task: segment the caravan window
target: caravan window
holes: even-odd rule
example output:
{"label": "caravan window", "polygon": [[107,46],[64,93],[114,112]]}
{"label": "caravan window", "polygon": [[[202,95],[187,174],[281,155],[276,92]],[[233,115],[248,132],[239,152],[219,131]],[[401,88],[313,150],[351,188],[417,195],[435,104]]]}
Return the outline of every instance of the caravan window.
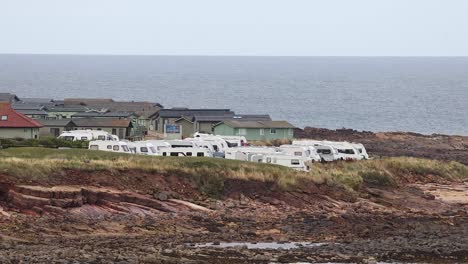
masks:
{"label": "caravan window", "polygon": [[294,152],[294,156],[302,156],[302,152],[298,151],[300,152]]}
{"label": "caravan window", "polygon": [[119,151],[120,149],[121,148],[117,145],[114,145],[113,148],[114,151]]}
{"label": "caravan window", "polygon": [[88,137],[81,137],[81,140],[88,140]]}
{"label": "caravan window", "polygon": [[90,148],[92,150],[99,150],[99,149],[98,145],[91,145]]}
{"label": "caravan window", "polygon": [[149,152],[148,151],[148,148],[146,147],[141,147],[140,150],[140,152],[145,153]]}
{"label": "caravan window", "polygon": [[213,149],[216,151],[218,151],[218,146],[217,145],[213,145]]}
{"label": "caravan window", "polygon": [[112,149],[112,145],[107,145],[107,149]]}
{"label": "caravan window", "polygon": [[188,152],[187,151],[186,156],[192,156],[192,152]]}
{"label": "caravan window", "polygon": [[339,154],[340,153],[347,154],[355,154],[353,149],[338,149]]}
{"label": "caravan window", "polygon": [[75,137],[73,136],[64,136],[63,139],[69,141],[73,141]]}
{"label": "caravan window", "polygon": [[123,145],[122,148],[124,152],[129,152],[129,148],[125,145]]}
{"label": "caravan window", "polygon": [[202,152],[197,152],[197,156],[199,157],[203,157],[204,155],[204,153]]}
{"label": "caravan window", "polygon": [[331,154],[331,150],[329,149],[317,149],[317,153],[321,154],[325,154],[326,155]]}
{"label": "caravan window", "polygon": [[163,156],[167,156],[167,153],[165,152],[163,152]]}
{"label": "caravan window", "polygon": [[359,153],[362,153],[364,151],[360,148],[358,149]]}
{"label": "caravan window", "polygon": [[271,163],[271,158],[269,157],[267,157],[266,161],[267,163]]}
{"label": "caravan window", "polygon": [[300,165],[300,161],[296,159],[292,159],[291,161],[291,165]]}
{"label": "caravan window", "polygon": [[98,138],[98,140],[105,140],[106,138],[107,137],[103,135],[99,135]]}
{"label": "caravan window", "polygon": [[148,148],[151,150],[151,153],[156,153],[157,152],[155,148],[153,147]]}
{"label": "caravan window", "polygon": [[172,152],[171,151],[170,156],[179,156],[179,153],[177,152]]}

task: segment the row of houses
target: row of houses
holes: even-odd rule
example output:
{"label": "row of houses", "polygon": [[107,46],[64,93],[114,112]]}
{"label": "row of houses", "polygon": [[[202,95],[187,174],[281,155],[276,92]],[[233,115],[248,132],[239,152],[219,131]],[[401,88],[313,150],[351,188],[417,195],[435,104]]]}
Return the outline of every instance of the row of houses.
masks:
{"label": "row of houses", "polygon": [[[213,109],[165,108],[160,104],[151,102],[117,101],[110,99],[99,99],[73,98],[60,100],[37,98],[20,98],[13,94],[0,93],[0,99],[4,109],[9,109],[3,114],[10,115],[14,112],[30,119],[41,125],[33,137],[57,136],[64,131],[84,129],[103,130],[123,138],[132,139],[137,139],[149,136],[161,137],[176,136],[182,138],[191,137],[195,132],[210,133],[225,135],[242,135],[251,140],[292,139],[294,126],[285,121],[273,121],[268,114],[238,114],[228,109]],[[0,137],[11,136],[11,134],[1,133],[2,123],[0,123]],[[6,119],[2,127],[10,123]]]}

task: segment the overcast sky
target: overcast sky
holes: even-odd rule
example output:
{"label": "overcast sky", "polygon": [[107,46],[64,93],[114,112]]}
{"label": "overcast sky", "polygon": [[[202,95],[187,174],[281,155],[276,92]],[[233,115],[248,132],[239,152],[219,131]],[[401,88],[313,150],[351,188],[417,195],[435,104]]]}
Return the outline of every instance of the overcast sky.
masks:
{"label": "overcast sky", "polygon": [[468,56],[468,0],[270,0],[59,0],[0,0],[0,53],[45,53],[92,54],[225,55],[373,56]]}

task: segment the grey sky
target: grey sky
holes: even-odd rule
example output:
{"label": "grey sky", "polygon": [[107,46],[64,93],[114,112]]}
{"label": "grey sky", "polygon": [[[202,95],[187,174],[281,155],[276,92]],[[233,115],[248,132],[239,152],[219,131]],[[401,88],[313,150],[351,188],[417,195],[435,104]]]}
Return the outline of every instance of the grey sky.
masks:
{"label": "grey sky", "polygon": [[237,55],[285,55],[414,56],[468,56],[468,1],[460,0],[275,0],[112,0],[0,0],[0,53],[55,53],[78,54],[146,54]]}

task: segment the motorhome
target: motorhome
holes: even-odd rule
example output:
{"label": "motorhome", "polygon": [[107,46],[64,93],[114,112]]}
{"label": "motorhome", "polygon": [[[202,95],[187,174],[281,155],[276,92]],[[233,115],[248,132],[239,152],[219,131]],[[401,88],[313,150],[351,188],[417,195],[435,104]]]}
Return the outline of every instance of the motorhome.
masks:
{"label": "motorhome", "polygon": [[212,156],[208,149],[204,148],[194,147],[165,147],[167,148],[162,148],[161,147],[160,152],[162,156],[174,156],[189,157],[193,156],[194,157],[212,157]]}
{"label": "motorhome", "polygon": [[279,148],[280,151],[288,155],[304,157],[309,159],[313,162],[320,162],[321,158],[314,147],[308,146],[288,145],[281,145]]}
{"label": "motorhome", "polygon": [[130,142],[129,141],[128,146],[131,152],[136,154],[143,155],[151,155],[153,156],[158,155],[158,152],[154,145],[148,142],[144,141],[139,141],[135,142]]}
{"label": "motorhome", "polygon": [[108,151],[109,152],[127,153],[129,154],[131,153],[127,143],[122,141],[105,141],[97,140],[95,141],[90,141],[89,144],[89,149],[92,150]]}
{"label": "motorhome", "polygon": [[307,164],[309,160],[309,159],[303,157],[295,156],[280,154],[255,154],[251,157],[251,161],[254,162],[262,163],[273,164],[284,166],[297,170],[305,171],[309,171],[311,167]]}

